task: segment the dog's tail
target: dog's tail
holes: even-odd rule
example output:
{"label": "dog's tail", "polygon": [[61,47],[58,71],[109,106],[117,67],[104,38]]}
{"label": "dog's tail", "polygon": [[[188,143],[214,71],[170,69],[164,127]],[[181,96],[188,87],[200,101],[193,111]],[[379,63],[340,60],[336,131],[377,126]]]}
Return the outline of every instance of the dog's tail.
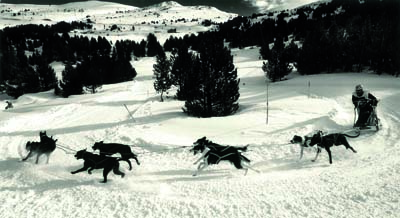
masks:
{"label": "dog's tail", "polygon": [[249,145],[245,145],[247,146],[240,147],[236,147],[238,151],[239,150],[245,152],[246,152]]}
{"label": "dog's tail", "polygon": [[358,130],[356,135],[350,135],[343,133],[344,136],[352,138],[358,138],[356,137],[360,136],[361,132],[359,131]]}

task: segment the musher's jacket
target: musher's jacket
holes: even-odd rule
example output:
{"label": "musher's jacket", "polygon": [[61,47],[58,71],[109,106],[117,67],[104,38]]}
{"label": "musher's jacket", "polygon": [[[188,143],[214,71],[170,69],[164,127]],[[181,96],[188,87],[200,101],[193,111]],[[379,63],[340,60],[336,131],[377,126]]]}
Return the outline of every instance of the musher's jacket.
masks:
{"label": "musher's jacket", "polygon": [[354,92],[353,91],[352,97],[352,101],[355,107],[363,106],[362,104],[368,103],[367,102],[368,100],[372,107],[373,106],[377,106],[378,101],[376,97],[367,91],[364,91],[363,95],[361,96],[356,96],[358,95]]}

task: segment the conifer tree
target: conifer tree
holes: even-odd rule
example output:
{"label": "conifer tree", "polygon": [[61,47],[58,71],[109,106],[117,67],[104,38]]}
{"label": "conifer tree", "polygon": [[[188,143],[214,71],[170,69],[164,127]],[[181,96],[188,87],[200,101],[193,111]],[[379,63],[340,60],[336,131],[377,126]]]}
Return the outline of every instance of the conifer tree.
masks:
{"label": "conifer tree", "polygon": [[41,91],[46,91],[52,89],[56,86],[57,82],[56,75],[54,69],[49,65],[43,61],[39,61],[39,62],[36,68],[36,71],[39,77],[40,83],[40,87]]}
{"label": "conifer tree", "polygon": [[107,62],[108,58],[99,56],[98,55],[94,55],[93,57],[88,59],[77,65],[77,74],[81,76],[82,78],[84,88],[92,93],[92,94],[97,92],[97,90],[101,88],[104,81],[105,75],[107,71],[107,68],[103,64]]}
{"label": "conifer tree", "polygon": [[26,93],[34,93],[40,91],[40,85],[39,76],[34,69],[30,66],[28,62],[28,58],[26,57],[25,52],[21,47],[17,47],[16,53],[12,52],[11,53],[12,56],[15,57],[15,61],[12,61],[13,64],[8,67],[12,71],[8,73],[6,91],[8,95],[16,98]]}
{"label": "conifer tree", "polygon": [[153,71],[155,76],[154,87],[157,93],[161,93],[161,102],[163,102],[163,93],[170,89],[171,85],[171,76],[170,78],[171,65],[170,61],[167,58],[165,53],[163,51],[163,53],[156,56],[156,64],[153,65]]}
{"label": "conifer tree", "polygon": [[261,47],[259,52],[263,60],[267,60],[270,56],[271,50],[270,52],[269,43],[267,42],[265,42]]}
{"label": "conifer tree", "polygon": [[60,87],[62,94],[63,97],[67,97],[71,95],[78,95],[83,93],[83,83],[81,78],[77,71],[71,64],[67,64],[62,72],[62,76],[63,78],[61,82],[60,83]]}
{"label": "conifer tree", "polygon": [[189,49],[185,43],[182,43],[179,49],[173,51],[171,59],[172,64],[171,75],[171,80],[172,84],[178,87],[177,96],[178,100],[186,100],[190,89],[193,89],[193,87],[190,87],[186,81],[191,80],[187,77],[192,74],[194,58],[193,54],[189,50]]}
{"label": "conifer tree", "polygon": [[224,46],[222,41],[216,41],[204,44],[199,52],[199,72],[200,74],[193,92],[186,101],[183,111],[191,115],[201,117],[224,116],[230,115],[236,112],[239,107],[238,103],[239,95],[239,80],[237,77],[237,70],[233,63],[233,57],[228,49]]}
{"label": "conifer tree", "polygon": [[157,55],[162,53],[163,52],[163,48],[162,47],[158,41],[155,35],[151,33],[147,36],[147,44],[146,49],[147,47],[147,56],[150,57],[155,57]]}
{"label": "conifer tree", "polygon": [[268,62],[264,62],[262,68],[268,78],[273,82],[280,81],[281,79],[292,71],[292,67],[289,64],[288,58],[285,52],[285,46],[283,40],[283,38],[277,38],[274,43],[274,47],[271,50],[270,56],[268,60]]}

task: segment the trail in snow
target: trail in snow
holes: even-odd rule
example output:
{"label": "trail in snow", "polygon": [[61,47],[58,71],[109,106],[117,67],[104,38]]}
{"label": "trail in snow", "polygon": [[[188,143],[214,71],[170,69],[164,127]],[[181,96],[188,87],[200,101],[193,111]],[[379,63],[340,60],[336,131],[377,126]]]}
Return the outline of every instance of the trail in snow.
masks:
{"label": "trail in snow", "polygon": [[[136,81],[107,86],[98,94],[72,97],[67,99],[54,98],[48,93],[35,94],[16,100],[14,110],[0,112],[2,120],[0,127],[0,206],[1,217],[129,217],[133,215],[140,217],[318,217],[396,217],[399,212],[399,145],[398,81],[392,77],[364,74],[361,80],[358,74],[333,74],[303,77],[293,74],[289,80],[270,85],[270,118],[266,125],[265,85],[262,70],[254,65],[258,61],[245,62],[244,58],[257,54],[257,49],[242,51],[238,50],[235,59],[242,82],[241,86],[240,111],[233,116],[204,119],[188,117],[181,112],[182,103],[171,99],[161,103],[153,93],[147,94],[152,83],[151,78],[144,76]],[[353,153],[340,146],[332,148],[333,165],[329,165],[327,153],[323,151],[316,163],[311,162],[315,155],[315,149],[306,149],[303,159],[299,160],[299,146],[287,144],[294,134],[305,135],[318,129],[330,132],[346,130],[353,125],[353,110],[350,97],[354,84],[363,82],[381,100],[377,111],[383,123],[383,130],[364,134],[358,138],[348,140],[358,153]],[[131,145],[134,152],[139,154],[140,166],[133,165],[134,169],[130,172],[126,163],[121,162],[121,168],[127,175],[123,179],[110,173],[108,184],[100,184],[102,173],[98,169],[91,175],[84,173],[70,175],[71,171],[81,168],[83,163],[73,157],[73,151],[85,148],[90,149],[94,142],[101,140]],[[261,173],[250,172],[244,177],[244,171],[234,169],[232,165],[225,163],[210,167],[196,177],[191,176],[196,167],[193,163],[197,158],[185,148],[173,149],[182,146],[189,146],[203,135],[218,143],[228,145],[251,145],[246,155]],[[21,162],[21,149],[28,140],[38,140],[39,130],[45,130],[70,151],[58,149],[50,156],[50,163],[35,165],[33,161]],[[140,64],[152,66],[154,59],[146,59]],[[131,119],[123,105],[127,105],[136,120]],[[310,98],[307,93],[308,81],[312,83]],[[143,68],[142,75],[151,75],[151,70]]]}

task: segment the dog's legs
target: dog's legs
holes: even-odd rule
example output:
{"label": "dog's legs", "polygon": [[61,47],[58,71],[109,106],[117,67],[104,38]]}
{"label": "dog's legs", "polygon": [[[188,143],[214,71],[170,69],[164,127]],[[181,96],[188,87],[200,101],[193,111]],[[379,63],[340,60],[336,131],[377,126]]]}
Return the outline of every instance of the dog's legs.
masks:
{"label": "dog's legs", "polygon": [[208,167],[208,163],[207,165],[206,161],[202,162],[201,162],[198,167],[197,170],[193,175],[193,176],[197,176],[198,174],[199,173],[207,167]]}
{"label": "dog's legs", "polygon": [[49,159],[51,154],[49,153],[46,154],[47,158],[46,164],[50,163],[49,162]]}
{"label": "dog's legs", "polygon": [[357,151],[352,147],[350,145],[346,140],[343,144],[346,148],[346,149],[350,149],[351,150],[355,153],[357,153]]}
{"label": "dog's legs", "polygon": [[32,155],[32,151],[29,151],[28,155],[24,158],[23,157],[22,161],[25,161]]}
{"label": "dog's legs", "polygon": [[[244,162],[242,162],[243,167],[254,171],[258,173],[260,173],[260,171],[255,169],[248,164]],[[247,174],[247,171],[246,172]]]}
{"label": "dog's legs", "polygon": [[205,158],[205,154],[206,154],[204,151],[203,153],[199,159],[192,164],[197,164],[199,162],[203,160],[203,161],[207,160]]}
{"label": "dog's legs", "polygon": [[132,166],[130,160],[128,158],[124,157],[117,159],[117,161],[123,160],[123,161],[127,162],[129,166],[129,170],[132,170]]}
{"label": "dog's legs", "polygon": [[120,175],[122,179],[125,175],[124,173],[119,170],[119,163],[117,162],[118,163],[114,166],[113,170],[114,174],[119,175]]}
{"label": "dog's legs", "polygon": [[104,180],[100,183],[106,183],[107,181],[107,177],[109,173],[112,169],[113,168],[104,168],[103,172],[103,176]]}
{"label": "dog's legs", "polygon": [[241,169],[245,170],[245,172],[244,176],[246,176],[249,168],[244,167]]}
{"label": "dog's legs", "polygon": [[93,167],[88,167],[88,174],[90,174],[91,175],[93,170],[96,168]]}
{"label": "dog's legs", "polygon": [[329,147],[326,147],[326,150],[328,154],[329,158],[329,163],[332,164],[332,162],[331,151]]}
{"label": "dog's legs", "polygon": [[90,167],[88,166],[84,166],[84,167],[75,171],[72,171],[71,174],[74,174],[85,171]]}
{"label": "dog's legs", "polygon": [[301,151],[300,152],[300,156],[299,160],[301,160],[303,156],[304,147],[300,144]]}
{"label": "dog's legs", "polygon": [[38,153],[36,158],[36,162],[34,163],[38,164],[39,158],[39,157],[42,155]]}
{"label": "dog's legs", "polygon": [[129,159],[124,160],[127,162],[129,166],[129,170],[132,170],[132,165]]}
{"label": "dog's legs", "polygon": [[138,166],[139,164],[140,166],[140,163],[136,156],[132,158],[136,159],[135,160]]}
{"label": "dog's legs", "polygon": [[198,165],[197,170],[198,170],[202,167],[204,167],[202,166],[206,163],[202,162]]}
{"label": "dog's legs", "polygon": [[321,150],[318,146],[317,151],[315,158],[311,161],[314,162],[317,160],[318,156],[321,151]]}

